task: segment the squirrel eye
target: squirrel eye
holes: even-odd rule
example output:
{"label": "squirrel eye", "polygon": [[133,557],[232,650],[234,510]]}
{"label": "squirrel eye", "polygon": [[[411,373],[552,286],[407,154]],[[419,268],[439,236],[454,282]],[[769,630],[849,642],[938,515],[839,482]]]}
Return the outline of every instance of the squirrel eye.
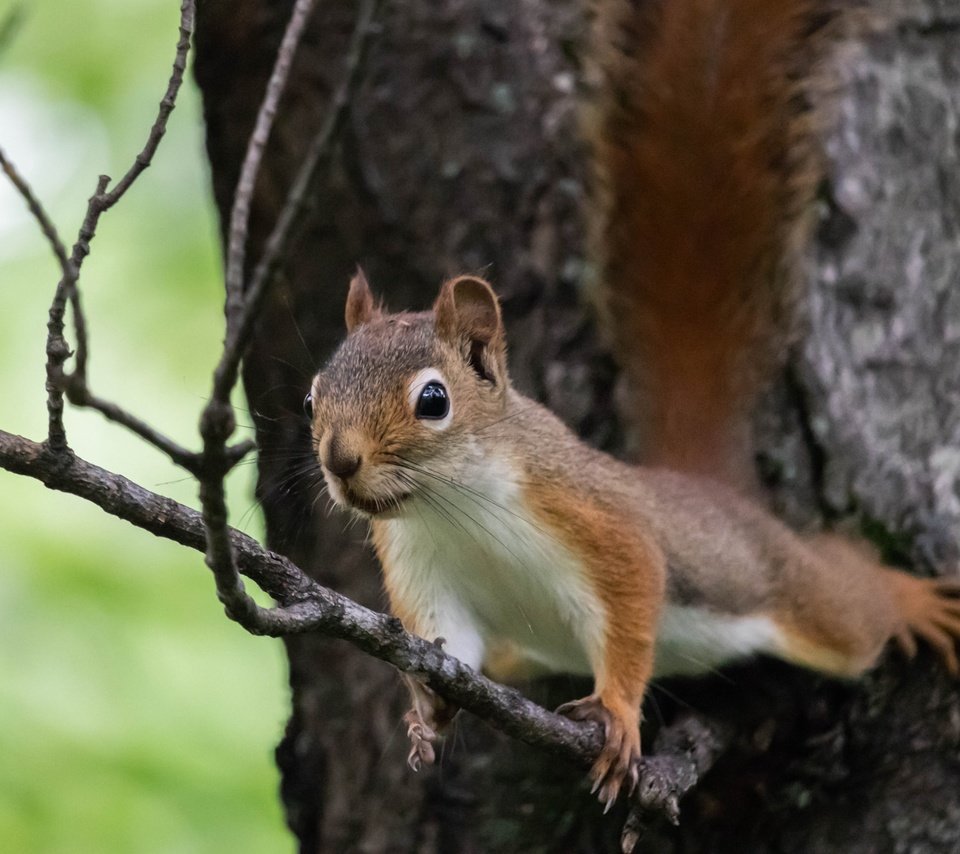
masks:
{"label": "squirrel eye", "polygon": [[426,384],[421,392],[416,405],[415,415],[419,419],[442,419],[448,414],[450,406],[446,389],[441,383],[434,381]]}
{"label": "squirrel eye", "polygon": [[308,418],[313,418],[313,399],[312,394],[308,393],[305,397],[303,401],[303,410],[305,414]]}

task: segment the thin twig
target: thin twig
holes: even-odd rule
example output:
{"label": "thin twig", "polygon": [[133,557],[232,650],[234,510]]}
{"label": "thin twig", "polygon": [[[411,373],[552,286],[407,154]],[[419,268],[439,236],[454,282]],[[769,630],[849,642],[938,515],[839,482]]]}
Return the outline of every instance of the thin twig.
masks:
{"label": "thin twig", "polygon": [[237,380],[239,364],[247,345],[263,299],[284,255],[294,225],[298,222],[309,202],[309,192],[331,146],[343,124],[352,93],[357,81],[373,18],[378,4],[377,0],[361,0],[357,19],[345,57],[343,79],[331,99],[325,120],[311,142],[272,231],[266,241],[263,253],[254,270],[245,294],[243,312],[236,329],[227,333],[227,343],[215,373],[213,398],[224,400],[228,398]]}
{"label": "thin twig", "polygon": [[[200,480],[200,498],[208,533],[207,562],[214,574],[219,597],[229,615],[252,632],[270,631],[269,624],[274,618],[267,609],[260,608],[245,591],[234,562],[227,530],[227,511],[223,480],[230,464],[224,445],[234,429],[234,416],[229,398],[237,379],[239,363],[247,344],[264,295],[285,249],[293,226],[303,211],[308,193],[321,162],[342,123],[351,90],[357,78],[365,43],[376,4],[375,0],[362,0],[357,21],[346,54],[343,80],[331,100],[326,118],[312,141],[306,157],[296,177],[245,294],[228,280],[227,309],[227,329],[223,353],[215,371],[212,396],[201,417],[201,433],[204,443]],[[235,221],[231,223],[231,243],[246,236],[246,218],[237,214],[247,207],[258,175],[252,170],[236,193],[248,196],[244,202],[234,201]],[[302,36],[303,21],[297,18],[298,5],[288,24],[271,80],[286,79],[277,74],[277,65],[290,63],[297,44],[291,35]],[[268,87],[259,115],[272,114],[282,95],[282,89]],[[232,269],[234,277],[242,272],[243,252],[239,251]],[[253,156],[249,147],[246,162],[259,169],[259,155]],[[242,300],[238,314],[235,306],[238,292]]]}
{"label": "thin twig", "polygon": [[165,133],[169,117],[175,106],[178,93],[185,75],[188,55],[195,23],[195,14],[196,0],[182,0],[177,45],[171,73],[166,90],[159,104],[157,116],[151,128],[143,148],[137,155],[132,165],[111,190],[105,194],[102,204],[104,212],[111,208],[124,195],[140,174],[150,166],[154,155]]}
{"label": "thin twig", "polygon": [[80,269],[90,249],[101,215],[115,205],[139,176],[150,164],[163,136],[183,80],[195,19],[195,0],[181,0],[179,32],[172,72],[156,118],[149,132],[147,141],[129,169],[111,190],[107,191],[110,179],[105,175],[100,175],[95,192],[88,202],[86,213],[70,258],[72,267],[69,272],[65,271],[57,286],[49,311],[47,345],[47,375],[48,445],[56,452],[66,450],[67,442],[62,416],[64,389],[63,365],[71,353],[63,334],[65,306],[69,299],[72,307],[77,348],[73,375],[80,378],[77,382],[85,387],[88,350],[87,326],[77,286]]}
{"label": "thin twig", "polygon": [[51,248],[60,266],[62,276],[67,277],[74,274],[73,265],[67,256],[65,247],[54,224],[27,181],[8,158],[2,148],[0,148],[0,166],[25,201],[32,215],[39,225]]}
{"label": "thin twig", "polygon": [[288,73],[313,5],[312,0],[297,0],[287,24],[247,150],[237,187],[231,218],[228,253],[226,291],[226,328],[224,352],[215,372],[214,391],[201,416],[200,430],[203,441],[199,492],[207,540],[206,561],[214,576],[217,594],[228,616],[254,633],[270,632],[278,619],[275,613],[259,606],[246,592],[236,565],[229,533],[224,479],[230,468],[225,446],[235,427],[235,418],[230,399],[235,377],[227,386],[216,381],[226,355],[237,347],[238,324],[244,311],[243,268],[250,202],[259,173],[263,151],[288,79]]}
{"label": "thin twig", "polygon": [[[63,335],[63,305],[55,298],[48,322],[48,335],[46,343],[46,374],[45,387],[48,397],[48,415],[49,421],[48,442],[55,451],[66,450],[66,437],[62,422],[63,396],[61,388],[62,366],[71,353]],[[0,150],[0,162],[4,171],[24,200],[47,240],[61,268],[61,278],[56,292],[75,293],[73,286],[78,276],[76,262],[67,256],[65,247],[51,219],[28,183],[4,153]]]}
{"label": "thin twig", "polygon": [[66,394],[71,403],[79,407],[89,408],[99,412],[110,421],[125,427],[165,454],[176,464],[194,474],[198,473],[200,455],[180,445],[160,432],[144,421],[116,404],[98,397],[89,390],[79,375],[73,374],[64,379]]}
{"label": "thin twig", "polygon": [[290,68],[304,29],[315,4],[315,0],[296,0],[278,51],[273,69],[267,84],[265,96],[257,115],[254,128],[249,140],[236,187],[229,225],[225,280],[226,292],[227,342],[236,334],[244,302],[243,285],[246,248],[251,203],[265,148],[271,132],[280,100],[285,90]]}

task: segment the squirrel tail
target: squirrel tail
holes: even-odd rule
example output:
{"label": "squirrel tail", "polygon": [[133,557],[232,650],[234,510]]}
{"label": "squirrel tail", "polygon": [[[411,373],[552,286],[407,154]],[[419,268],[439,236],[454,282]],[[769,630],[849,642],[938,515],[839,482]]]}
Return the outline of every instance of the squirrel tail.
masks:
{"label": "squirrel tail", "polygon": [[819,73],[840,16],[838,0],[595,0],[597,97],[587,119],[595,156],[599,209],[592,218],[592,241],[598,262],[600,308],[629,385],[631,427],[639,432],[641,462],[717,478],[745,490],[755,482],[750,420],[757,397],[782,362],[790,340],[799,288],[797,259],[812,226],[811,203],[823,173],[817,140]]}

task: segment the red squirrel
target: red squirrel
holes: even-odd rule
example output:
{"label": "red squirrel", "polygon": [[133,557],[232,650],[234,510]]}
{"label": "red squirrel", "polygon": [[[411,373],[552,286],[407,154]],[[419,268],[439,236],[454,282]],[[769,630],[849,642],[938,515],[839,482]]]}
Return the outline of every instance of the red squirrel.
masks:
{"label": "red squirrel", "polygon": [[[378,306],[361,271],[351,280],[345,311],[348,336],[313,382],[307,403],[316,454],[333,502],[369,520],[391,607],[407,629],[430,640],[443,639],[445,651],[499,679],[530,671],[591,674],[595,690],[558,710],[572,718],[601,722],[606,742],[589,775],[608,809],[623,788],[636,785],[641,700],[652,675],[701,673],[733,660],[763,653],[839,677],[855,677],[873,666],[891,638],[912,654],[918,637],[934,647],[951,673],[960,671],[954,643],[960,635],[960,581],[920,579],[881,565],[838,539],[806,539],[791,531],[749,495],[753,478],[747,418],[780,347],[782,310],[792,304],[794,257],[808,230],[810,201],[820,175],[806,89],[826,43],[833,12],[823,0],[672,0],[656,3],[602,0],[597,4],[598,64],[603,90],[589,121],[600,185],[593,238],[600,273],[599,300],[636,401],[634,416],[645,429],[644,466],[629,465],[584,444],[553,414],[511,387],[500,306],[489,283],[468,275],[444,282],[431,311],[390,313]],[[414,678],[406,677],[413,704],[406,716],[412,767],[435,761],[434,742],[455,710]]]}

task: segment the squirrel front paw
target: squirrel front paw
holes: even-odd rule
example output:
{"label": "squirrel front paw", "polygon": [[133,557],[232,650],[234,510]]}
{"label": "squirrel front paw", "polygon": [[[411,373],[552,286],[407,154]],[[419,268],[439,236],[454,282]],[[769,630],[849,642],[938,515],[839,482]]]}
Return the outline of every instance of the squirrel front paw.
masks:
{"label": "squirrel front paw", "polygon": [[639,773],[640,745],[638,713],[619,715],[612,712],[597,695],[591,695],[582,699],[564,704],[557,708],[557,713],[576,721],[595,721],[603,726],[605,738],[604,745],[589,773],[593,785],[590,793],[598,793],[599,800],[604,806],[604,813],[608,812],[616,800],[624,784],[628,785],[628,792],[632,793],[637,785]]}
{"label": "squirrel front paw", "polygon": [[402,717],[407,726],[407,735],[411,744],[407,762],[411,769],[416,772],[424,765],[432,765],[435,761],[435,755],[434,743],[439,739],[439,735],[434,728],[427,723],[416,708],[412,708]]}

